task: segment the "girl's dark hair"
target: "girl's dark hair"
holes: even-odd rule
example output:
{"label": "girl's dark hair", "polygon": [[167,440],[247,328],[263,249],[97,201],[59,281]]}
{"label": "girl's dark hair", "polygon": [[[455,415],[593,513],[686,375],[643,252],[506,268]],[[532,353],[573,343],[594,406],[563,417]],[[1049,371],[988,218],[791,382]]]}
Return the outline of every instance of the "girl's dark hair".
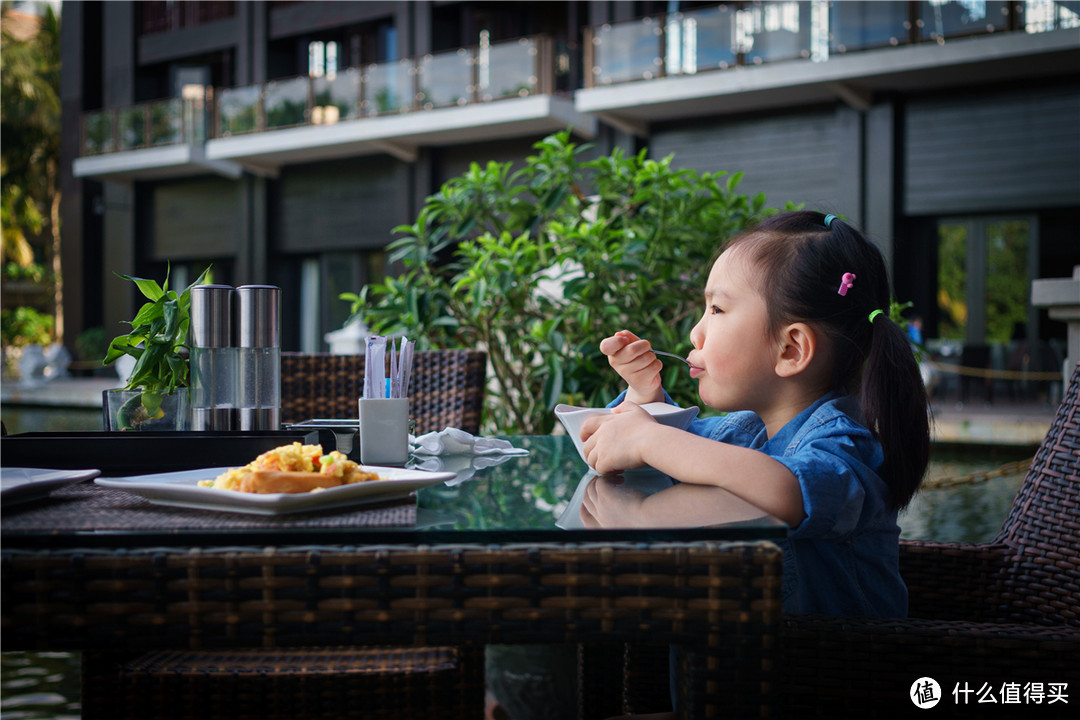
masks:
{"label": "girl's dark hair", "polygon": [[[904,329],[889,319],[891,295],[886,267],[881,252],[854,227],[834,217],[825,225],[826,216],[819,212],[799,211],[775,215],[731,239],[725,248],[748,252],[767,302],[770,334],[775,336],[787,322],[805,322],[830,338],[834,357],[830,386],[859,397],[863,422],[881,442],[885,456],[881,475],[890,489],[890,506],[898,509],[906,506],[920,485],[928,462],[930,439],[927,395],[914,354]],[[844,296],[838,292],[844,273],[854,273],[853,285]]]}

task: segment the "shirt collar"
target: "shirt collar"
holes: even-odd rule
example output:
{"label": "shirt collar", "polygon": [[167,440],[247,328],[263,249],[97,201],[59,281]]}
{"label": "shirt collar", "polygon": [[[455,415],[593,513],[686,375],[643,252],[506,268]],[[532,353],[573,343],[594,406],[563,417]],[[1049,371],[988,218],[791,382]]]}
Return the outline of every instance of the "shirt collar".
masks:
{"label": "shirt collar", "polygon": [[807,421],[825,404],[843,396],[838,391],[830,391],[812,403],[788,422],[771,438],[765,438],[765,431],[763,427],[756,441],[761,441],[760,449],[769,454],[781,454],[795,438],[798,432],[805,427]]}

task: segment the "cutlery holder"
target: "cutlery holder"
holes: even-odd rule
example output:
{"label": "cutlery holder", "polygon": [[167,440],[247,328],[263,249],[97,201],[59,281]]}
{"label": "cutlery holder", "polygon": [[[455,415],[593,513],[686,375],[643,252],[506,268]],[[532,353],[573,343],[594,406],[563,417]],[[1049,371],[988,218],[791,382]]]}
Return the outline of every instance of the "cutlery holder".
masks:
{"label": "cutlery holder", "polygon": [[400,466],[405,464],[408,459],[409,402],[408,398],[359,398],[358,403],[360,456],[362,464]]}

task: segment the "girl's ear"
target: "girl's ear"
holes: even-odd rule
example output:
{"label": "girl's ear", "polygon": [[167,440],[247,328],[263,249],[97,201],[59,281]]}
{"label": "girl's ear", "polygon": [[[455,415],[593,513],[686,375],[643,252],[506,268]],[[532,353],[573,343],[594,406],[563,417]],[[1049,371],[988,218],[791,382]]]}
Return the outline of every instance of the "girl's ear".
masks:
{"label": "girl's ear", "polygon": [[785,327],[781,332],[779,340],[780,346],[775,368],[777,375],[781,377],[792,377],[805,371],[810,365],[819,349],[816,334],[810,326],[804,323],[794,323]]}

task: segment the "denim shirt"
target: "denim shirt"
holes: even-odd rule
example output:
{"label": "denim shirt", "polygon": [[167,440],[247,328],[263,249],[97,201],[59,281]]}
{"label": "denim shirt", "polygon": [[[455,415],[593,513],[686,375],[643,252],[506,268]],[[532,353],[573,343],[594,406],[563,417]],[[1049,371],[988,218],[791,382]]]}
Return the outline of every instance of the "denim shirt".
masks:
{"label": "denim shirt", "polygon": [[832,392],[817,400],[785,425],[774,437],[768,439],[764,424],[752,411],[694,420],[687,430],[703,437],[761,451],[788,467],[800,483],[806,517],[779,543],[783,551],[783,610],[788,613],[905,617],[907,613],[907,589],[899,573],[899,530],[896,511],[887,506],[888,489],[877,473],[883,461],[882,447],[870,432],[853,419],[857,409],[852,399]]}

